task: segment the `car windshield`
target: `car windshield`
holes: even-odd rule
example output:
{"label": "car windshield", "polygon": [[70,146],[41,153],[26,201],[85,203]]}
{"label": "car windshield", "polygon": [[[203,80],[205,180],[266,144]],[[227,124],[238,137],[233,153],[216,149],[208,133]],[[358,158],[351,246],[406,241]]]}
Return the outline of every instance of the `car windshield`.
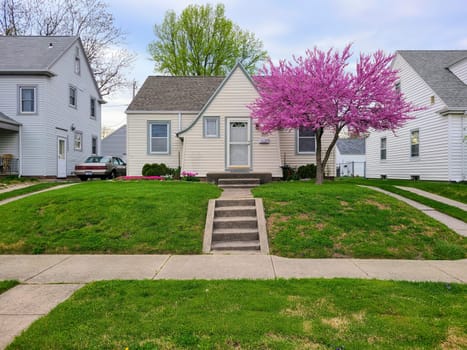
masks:
{"label": "car windshield", "polygon": [[88,157],[85,161],[85,163],[106,163],[110,161],[110,157],[94,156],[90,156],[92,157]]}

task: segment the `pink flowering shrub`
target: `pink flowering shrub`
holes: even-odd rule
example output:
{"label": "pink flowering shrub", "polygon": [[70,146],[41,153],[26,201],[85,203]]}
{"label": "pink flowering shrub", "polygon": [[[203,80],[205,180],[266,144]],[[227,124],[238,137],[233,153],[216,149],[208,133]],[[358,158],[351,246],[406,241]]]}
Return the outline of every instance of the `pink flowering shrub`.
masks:
{"label": "pink flowering shrub", "polygon": [[199,174],[198,173],[193,171],[187,171],[183,170],[181,174],[183,180],[188,181],[199,181],[199,179],[195,176]]}

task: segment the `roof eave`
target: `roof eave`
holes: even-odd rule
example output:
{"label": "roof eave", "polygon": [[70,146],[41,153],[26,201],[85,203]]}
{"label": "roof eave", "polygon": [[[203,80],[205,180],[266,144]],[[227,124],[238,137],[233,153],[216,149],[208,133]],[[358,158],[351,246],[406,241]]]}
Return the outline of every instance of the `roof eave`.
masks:
{"label": "roof eave", "polygon": [[56,76],[56,74],[49,70],[0,70],[0,75],[36,75],[43,76],[52,77]]}
{"label": "roof eave", "polygon": [[467,107],[446,107],[442,109],[436,112],[444,116],[449,114],[466,115],[467,113]]}
{"label": "roof eave", "polygon": [[176,110],[132,110],[128,109],[124,111],[127,114],[180,114],[178,113],[187,114],[198,114],[199,112],[200,111],[196,111]]}

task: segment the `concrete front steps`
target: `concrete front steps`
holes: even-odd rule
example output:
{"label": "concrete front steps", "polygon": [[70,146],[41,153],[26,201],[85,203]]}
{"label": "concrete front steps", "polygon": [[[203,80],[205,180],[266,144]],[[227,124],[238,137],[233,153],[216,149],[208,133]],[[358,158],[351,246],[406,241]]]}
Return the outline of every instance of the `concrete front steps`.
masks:
{"label": "concrete front steps", "polygon": [[[224,252],[252,252],[265,254],[269,254],[263,204],[261,199],[252,199],[248,189],[260,185],[260,179],[242,178],[235,179],[218,179],[219,186],[230,193],[226,196],[222,195],[220,199],[210,200],[208,209],[203,246],[203,253]],[[248,196],[243,198],[238,198],[234,193],[248,190]]]}
{"label": "concrete front steps", "polygon": [[260,179],[256,178],[223,178],[218,180],[218,185],[220,188],[227,189],[237,189],[252,188],[256,187],[260,185]]}

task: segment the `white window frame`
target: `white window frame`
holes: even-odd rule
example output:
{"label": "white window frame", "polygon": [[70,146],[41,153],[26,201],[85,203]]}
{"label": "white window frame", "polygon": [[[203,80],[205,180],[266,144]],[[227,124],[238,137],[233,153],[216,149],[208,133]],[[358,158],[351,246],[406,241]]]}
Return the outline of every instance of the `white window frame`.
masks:
{"label": "white window frame", "polygon": [[[204,138],[219,138],[220,136],[220,118],[216,116],[206,116],[204,117],[203,130],[203,134]],[[208,122],[210,121],[214,121],[216,124],[215,131],[216,129],[215,134],[208,134]]]}
{"label": "white window frame", "polygon": [[[171,146],[171,125],[170,121],[148,121],[148,153],[151,154],[158,154],[163,155],[163,154],[167,155],[170,154],[171,149],[170,144]],[[165,125],[167,129],[167,136],[165,137],[152,137],[152,129],[153,125]],[[166,151],[153,151],[153,139],[166,139]]]}
{"label": "white window frame", "polygon": [[[298,128],[297,130],[296,128],[296,153],[299,154],[315,154],[316,152],[316,133],[314,130],[314,135],[312,136],[300,136],[300,129],[302,128]],[[300,139],[314,139],[314,150],[312,151],[301,151],[300,148]]]}
{"label": "white window frame", "polygon": [[[414,130],[410,130],[410,158],[412,159],[416,159],[420,157],[420,133],[419,129],[412,129]],[[414,133],[416,133],[418,134],[417,139],[418,142],[415,144],[413,144],[413,137]],[[415,156],[413,153],[413,146],[418,146],[417,149],[417,153]]]}
{"label": "white window frame", "polygon": [[95,119],[97,118],[96,107],[96,99],[93,97],[91,97],[90,100],[90,117],[91,119]]}
{"label": "white window frame", "polygon": [[[380,140],[380,160],[384,161],[387,160],[387,137],[381,137]],[[383,139],[384,141],[384,149],[383,146]],[[384,152],[384,158],[383,155],[383,150]]]}
{"label": "white window frame", "polygon": [[[70,85],[69,88],[68,100],[70,108],[71,107],[77,109],[78,95],[78,89],[74,86]],[[71,94],[73,90],[74,92],[74,104],[71,103],[71,98],[72,98]]]}
{"label": "white window frame", "polygon": [[[37,86],[23,85],[18,87],[18,114],[27,114],[32,115],[37,114]],[[23,108],[23,90],[32,90],[33,92],[33,111],[24,111]]]}
{"label": "white window frame", "polygon": [[74,142],[73,140],[74,150],[77,151],[82,152],[83,148],[83,132],[81,131],[75,131],[74,134]]}

